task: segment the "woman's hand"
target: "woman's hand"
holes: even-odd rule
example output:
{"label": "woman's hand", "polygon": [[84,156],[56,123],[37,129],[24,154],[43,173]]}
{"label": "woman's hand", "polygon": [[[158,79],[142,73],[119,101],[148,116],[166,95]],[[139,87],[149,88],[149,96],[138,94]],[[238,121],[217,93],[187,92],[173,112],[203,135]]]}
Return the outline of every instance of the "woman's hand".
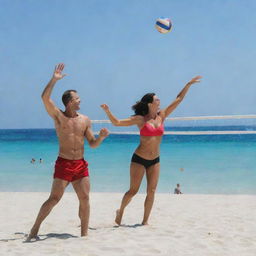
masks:
{"label": "woman's hand", "polygon": [[102,104],[101,107],[105,112],[110,110],[109,109],[109,108],[107,104]]}
{"label": "woman's hand", "polygon": [[191,85],[193,85],[191,84],[202,82],[199,80],[203,77],[201,76],[197,76],[193,78],[187,83]]}

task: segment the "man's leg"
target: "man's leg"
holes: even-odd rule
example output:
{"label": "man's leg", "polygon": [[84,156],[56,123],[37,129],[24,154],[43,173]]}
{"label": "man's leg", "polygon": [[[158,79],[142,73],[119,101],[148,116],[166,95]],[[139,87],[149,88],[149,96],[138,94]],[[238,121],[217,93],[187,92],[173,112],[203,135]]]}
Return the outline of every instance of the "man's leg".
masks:
{"label": "man's leg", "polygon": [[61,198],[63,194],[65,189],[69,182],[67,181],[56,178],[55,178],[52,185],[51,193],[49,197],[43,204],[41,207],[35,222],[30,232],[29,236],[27,240],[28,241],[37,236],[40,226],[43,221],[49,214],[54,206],[58,203]]}
{"label": "man's leg", "polygon": [[77,195],[79,200],[79,215],[81,222],[81,236],[86,236],[88,232],[88,228],[90,211],[89,196],[90,186],[89,177],[84,177],[80,179],[72,182],[72,184]]}

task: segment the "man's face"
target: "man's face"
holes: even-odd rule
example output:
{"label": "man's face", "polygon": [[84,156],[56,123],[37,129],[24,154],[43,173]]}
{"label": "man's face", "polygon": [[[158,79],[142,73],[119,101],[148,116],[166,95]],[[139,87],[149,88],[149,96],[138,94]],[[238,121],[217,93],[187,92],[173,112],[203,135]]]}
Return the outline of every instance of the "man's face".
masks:
{"label": "man's face", "polygon": [[75,92],[71,92],[72,99],[71,99],[69,103],[71,108],[74,110],[79,110],[80,108],[80,99],[79,95]]}

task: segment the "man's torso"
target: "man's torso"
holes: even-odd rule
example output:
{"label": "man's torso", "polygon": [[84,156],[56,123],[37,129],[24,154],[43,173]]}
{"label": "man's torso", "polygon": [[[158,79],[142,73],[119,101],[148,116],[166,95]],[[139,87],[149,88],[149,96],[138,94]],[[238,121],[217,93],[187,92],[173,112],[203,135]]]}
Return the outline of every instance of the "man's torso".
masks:
{"label": "man's torso", "polygon": [[85,116],[78,113],[76,117],[72,118],[66,117],[61,110],[55,120],[55,125],[56,131],[59,141],[59,156],[63,158],[73,160],[82,159],[84,154],[84,139],[86,130],[88,127],[89,118]]}

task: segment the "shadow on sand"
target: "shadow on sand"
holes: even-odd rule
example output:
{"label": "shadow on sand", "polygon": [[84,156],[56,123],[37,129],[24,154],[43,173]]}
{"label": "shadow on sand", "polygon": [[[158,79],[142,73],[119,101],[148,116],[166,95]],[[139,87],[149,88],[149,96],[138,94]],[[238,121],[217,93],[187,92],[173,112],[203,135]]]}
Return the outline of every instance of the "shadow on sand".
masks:
{"label": "shadow on sand", "polygon": [[114,230],[118,228],[136,228],[144,226],[145,225],[139,224],[129,225],[123,224],[121,225],[113,225],[109,226],[93,227],[89,227],[89,230],[93,230],[91,231],[102,229],[110,229]]}
{"label": "shadow on sand", "polygon": [[[30,240],[23,241],[25,242],[23,243],[29,243],[34,242],[43,241],[47,239],[54,238],[65,240],[71,238],[78,238],[78,236],[75,236],[71,234],[67,233],[50,233],[46,234],[42,234],[37,236],[37,237]],[[26,236],[27,238],[27,235]]]}
{"label": "shadow on sand", "polygon": [[12,238],[2,239],[0,239],[0,242],[6,242],[18,240],[22,240],[27,239],[22,243],[28,243],[40,241],[44,241],[44,240],[52,238],[63,239],[63,240],[71,238],[78,238],[78,236],[76,236],[66,233],[55,233],[41,234],[37,236],[37,237],[30,240],[27,240],[28,236],[28,234],[21,232],[17,232],[13,234],[17,237]]}
{"label": "shadow on sand", "polygon": [[[18,237],[4,239],[0,239],[0,242],[6,242],[18,240],[22,240],[27,239],[22,243],[31,243],[41,241],[52,238],[62,239],[63,240],[71,238],[77,238],[79,237],[68,233],[51,233],[38,235],[38,236],[29,240],[27,240],[28,236],[28,234],[21,232],[15,232],[14,235]],[[111,227],[113,228],[117,228],[121,227],[128,228],[136,228],[144,226],[142,224],[138,224],[130,225],[123,224],[119,226],[117,225]],[[91,227],[88,229],[93,230],[95,230],[100,229]],[[109,227],[101,227],[104,228],[111,228]]]}
{"label": "shadow on sand", "polygon": [[136,228],[144,226],[145,225],[139,224],[129,225],[123,224],[119,226],[117,225],[113,227],[117,227],[115,228],[120,227],[132,228]]}

